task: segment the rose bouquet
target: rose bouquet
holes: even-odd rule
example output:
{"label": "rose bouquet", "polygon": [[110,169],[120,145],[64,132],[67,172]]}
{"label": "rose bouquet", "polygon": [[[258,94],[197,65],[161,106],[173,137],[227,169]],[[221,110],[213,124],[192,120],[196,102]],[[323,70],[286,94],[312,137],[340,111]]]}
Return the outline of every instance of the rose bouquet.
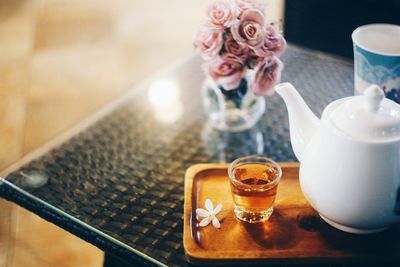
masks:
{"label": "rose bouquet", "polygon": [[278,58],[283,52],[286,46],[286,42],[282,35],[277,32],[273,26],[265,23],[265,15],[262,7],[256,0],[225,0],[218,1],[210,5],[207,10],[208,20],[207,24],[195,34],[193,42],[196,49],[207,62],[203,66],[206,73],[211,76],[220,87],[226,91],[234,90],[239,88],[248,71],[252,70],[253,74],[249,82],[249,86],[256,97],[266,94],[269,95],[273,94],[273,86],[280,80],[280,76],[283,66],[282,62]]}
{"label": "rose bouquet", "polygon": [[[219,129],[236,131],[250,128],[260,118],[265,109],[265,100],[259,96],[274,94],[273,86],[279,82],[283,64],[278,58],[285,50],[286,42],[282,35],[277,32],[274,27],[266,23],[262,5],[255,0],[220,0],[210,5],[207,10],[208,21],[194,36],[193,41],[195,48],[206,62],[203,65],[204,71],[215,86],[213,86],[215,102],[219,109],[208,117],[215,118],[212,124]],[[214,112],[209,110],[211,100],[205,103],[205,107],[208,113]],[[234,104],[222,103],[222,98],[228,100]],[[251,114],[243,114],[246,112]]]}

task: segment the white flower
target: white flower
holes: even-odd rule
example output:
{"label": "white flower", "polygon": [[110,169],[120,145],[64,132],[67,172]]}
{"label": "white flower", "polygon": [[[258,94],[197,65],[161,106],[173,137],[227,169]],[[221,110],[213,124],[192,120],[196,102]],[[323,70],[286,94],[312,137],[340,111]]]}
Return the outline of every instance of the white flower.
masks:
{"label": "white flower", "polygon": [[210,199],[206,199],[205,204],[206,210],[201,208],[197,208],[196,211],[196,216],[204,218],[200,221],[199,225],[200,227],[204,227],[208,225],[212,221],[212,225],[216,228],[220,228],[220,223],[217,217],[216,216],[222,209],[222,205],[221,203],[217,205],[215,209],[214,208],[212,203]]}

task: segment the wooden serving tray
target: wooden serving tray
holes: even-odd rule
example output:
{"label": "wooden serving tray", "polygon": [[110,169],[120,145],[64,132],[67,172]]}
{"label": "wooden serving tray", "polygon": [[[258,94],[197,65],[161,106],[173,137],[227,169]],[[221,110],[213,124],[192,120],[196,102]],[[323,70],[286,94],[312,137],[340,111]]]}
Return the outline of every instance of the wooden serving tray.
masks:
{"label": "wooden serving tray", "polygon": [[[303,195],[299,186],[298,175],[299,165],[295,163],[279,163],[283,171],[283,176],[278,188],[278,193],[274,213],[266,223],[250,224],[235,219],[226,164],[201,164],[192,166],[187,170],[185,180],[184,226],[183,241],[186,257],[190,263],[211,265],[222,264],[233,265],[248,264],[273,264],[343,262],[370,262],[375,261],[400,262],[400,226],[396,225],[381,233],[366,235],[354,235],[337,230],[325,223],[309,205]],[[221,202],[223,207],[221,212],[217,215],[221,223],[221,229],[216,229],[211,225],[202,228],[197,226],[195,210],[198,207],[204,208],[204,203],[207,198],[211,199],[214,205]]]}

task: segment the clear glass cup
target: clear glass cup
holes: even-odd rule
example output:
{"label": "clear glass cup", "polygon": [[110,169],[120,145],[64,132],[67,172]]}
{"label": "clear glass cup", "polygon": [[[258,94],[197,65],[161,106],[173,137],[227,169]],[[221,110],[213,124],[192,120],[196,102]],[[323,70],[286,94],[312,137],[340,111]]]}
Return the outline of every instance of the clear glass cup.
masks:
{"label": "clear glass cup", "polygon": [[240,220],[251,223],[256,223],[266,221],[272,215],[274,202],[275,201],[278,185],[282,175],[282,171],[279,165],[271,159],[263,156],[252,155],[240,157],[234,161],[229,165],[228,172],[234,204],[234,210],[236,217]]}

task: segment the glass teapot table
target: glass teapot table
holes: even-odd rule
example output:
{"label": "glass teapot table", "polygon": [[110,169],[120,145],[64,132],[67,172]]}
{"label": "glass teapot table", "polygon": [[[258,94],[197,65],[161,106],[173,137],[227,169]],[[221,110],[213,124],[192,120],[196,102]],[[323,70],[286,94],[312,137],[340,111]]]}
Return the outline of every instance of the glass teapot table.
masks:
{"label": "glass teapot table", "polygon": [[[289,140],[288,119],[285,105],[278,95],[266,98],[266,114],[253,129],[239,133],[227,133],[215,131],[207,123],[201,107],[200,90],[204,77],[201,67],[202,60],[194,55],[162,72],[97,113],[91,118],[51,143],[24,158],[5,173],[5,179],[0,180],[0,196],[16,203],[98,247],[106,252],[106,262],[110,259],[107,255],[112,255],[127,262],[146,265],[175,266],[187,265],[182,244],[183,208],[183,186],[185,170],[192,164],[210,162],[229,162],[241,155],[250,154],[265,154],[277,161],[296,161]],[[353,64],[347,60],[290,45],[282,60],[285,64],[282,81],[289,81],[295,85],[316,114],[320,115],[323,107],[335,99],[351,95],[353,91]]]}

